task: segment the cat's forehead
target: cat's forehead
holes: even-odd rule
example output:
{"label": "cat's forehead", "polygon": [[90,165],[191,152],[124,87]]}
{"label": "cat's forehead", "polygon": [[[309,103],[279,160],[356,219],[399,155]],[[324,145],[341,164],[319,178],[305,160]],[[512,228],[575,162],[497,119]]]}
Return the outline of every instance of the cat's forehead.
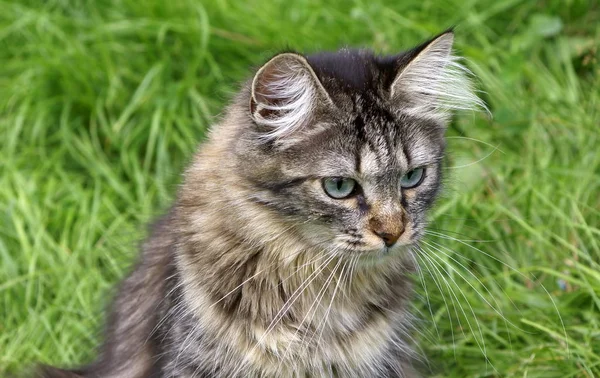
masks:
{"label": "cat's forehead", "polygon": [[351,120],[342,120],[328,143],[322,147],[329,150],[331,159],[340,161],[346,166],[352,165],[354,170],[362,175],[371,175],[380,176],[391,173],[405,172],[411,169],[432,164],[442,155],[444,142],[443,133],[431,125],[416,119],[404,118],[395,118],[386,114],[368,111],[360,113],[353,114]]}
{"label": "cat's forehead", "polygon": [[413,168],[431,163],[432,157],[436,156],[436,143],[427,139],[425,135],[412,135],[406,130],[402,130],[403,126],[400,122],[392,122],[384,127],[377,118],[368,118],[357,117],[353,120],[341,120],[335,125],[329,125],[330,129],[325,133],[316,136],[312,141],[297,150],[298,155],[292,154],[291,159],[302,165],[307,174],[314,174],[322,176],[341,176],[369,178],[373,180],[402,173]]}
{"label": "cat's forehead", "polygon": [[309,62],[327,89],[336,108],[328,119],[318,120],[311,128],[325,131],[296,146],[305,153],[301,160],[306,164],[308,169],[317,170],[320,175],[359,176],[381,177],[397,174],[419,166],[428,164],[436,153],[439,143],[426,130],[429,126],[421,120],[401,114],[392,105],[381,89],[388,63],[385,59],[376,57],[368,51],[352,50],[342,50],[335,53],[325,53],[308,57]]}

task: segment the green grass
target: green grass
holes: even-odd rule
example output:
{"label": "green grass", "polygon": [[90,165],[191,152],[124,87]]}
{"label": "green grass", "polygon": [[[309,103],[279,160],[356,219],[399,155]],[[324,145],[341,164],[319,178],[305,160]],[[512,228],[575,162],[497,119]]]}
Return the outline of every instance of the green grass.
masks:
{"label": "green grass", "polygon": [[433,213],[432,233],[424,246],[428,257],[421,256],[424,283],[415,302],[422,332],[416,337],[436,377],[600,377],[600,4],[591,0],[484,0],[328,1],[326,7],[319,1],[137,0],[0,1],[0,376],[24,369],[35,361],[62,365],[91,360],[112,286],[126,273],[148,221],[165,209],[174,196],[181,171],[205,131],[244,77],[270,54],[283,48],[311,51],[349,46],[367,46],[381,52],[396,52],[456,24],[458,50],[466,56],[494,116],[462,114],[449,130],[449,178],[444,196]]}

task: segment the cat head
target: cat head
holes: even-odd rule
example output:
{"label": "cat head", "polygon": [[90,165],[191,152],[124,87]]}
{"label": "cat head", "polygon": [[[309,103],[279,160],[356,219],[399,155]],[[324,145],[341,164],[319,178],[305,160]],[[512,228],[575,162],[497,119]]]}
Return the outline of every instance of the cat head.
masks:
{"label": "cat head", "polygon": [[335,253],[350,254],[377,254],[400,250],[418,239],[425,227],[425,215],[440,189],[445,142],[444,133],[452,110],[484,108],[482,101],[475,95],[466,70],[452,53],[453,33],[447,32],[411,50],[394,56],[379,57],[367,51],[349,50],[305,56],[294,53],[282,53],[272,58],[258,70],[247,93],[246,113],[252,124],[240,134],[236,149],[241,174],[255,188],[254,200],[277,216],[296,225],[310,243],[318,244]]}

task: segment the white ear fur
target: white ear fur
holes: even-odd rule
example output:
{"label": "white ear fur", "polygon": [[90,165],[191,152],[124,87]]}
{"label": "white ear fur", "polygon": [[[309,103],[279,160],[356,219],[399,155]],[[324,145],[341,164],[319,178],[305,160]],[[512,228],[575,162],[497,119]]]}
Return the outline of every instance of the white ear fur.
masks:
{"label": "white ear fur", "polygon": [[252,95],[250,109],[252,116],[257,123],[267,128],[266,132],[262,133],[260,137],[266,140],[279,139],[294,133],[310,122],[316,108],[324,95],[327,100],[328,96],[306,59],[300,55],[289,53],[285,53],[276,56],[259,69],[252,82]]}
{"label": "white ear fur", "polygon": [[454,110],[475,110],[482,109],[487,111],[485,104],[475,93],[470,77],[472,73],[460,63],[460,58],[451,54],[454,36],[451,31],[440,36],[431,42],[398,73],[390,89],[391,99],[403,102],[403,110],[409,114],[441,120],[443,122],[447,121],[450,112]]}

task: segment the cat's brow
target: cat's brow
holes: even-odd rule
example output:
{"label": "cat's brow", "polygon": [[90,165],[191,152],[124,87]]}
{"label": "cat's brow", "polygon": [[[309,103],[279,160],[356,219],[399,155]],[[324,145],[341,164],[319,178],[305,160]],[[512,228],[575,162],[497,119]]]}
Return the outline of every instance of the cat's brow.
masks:
{"label": "cat's brow", "polygon": [[316,179],[312,176],[301,176],[299,177],[295,177],[290,179],[279,181],[265,181],[253,180],[253,184],[259,188],[268,190],[272,192],[280,192],[286,189],[288,189],[299,185],[310,179]]}

